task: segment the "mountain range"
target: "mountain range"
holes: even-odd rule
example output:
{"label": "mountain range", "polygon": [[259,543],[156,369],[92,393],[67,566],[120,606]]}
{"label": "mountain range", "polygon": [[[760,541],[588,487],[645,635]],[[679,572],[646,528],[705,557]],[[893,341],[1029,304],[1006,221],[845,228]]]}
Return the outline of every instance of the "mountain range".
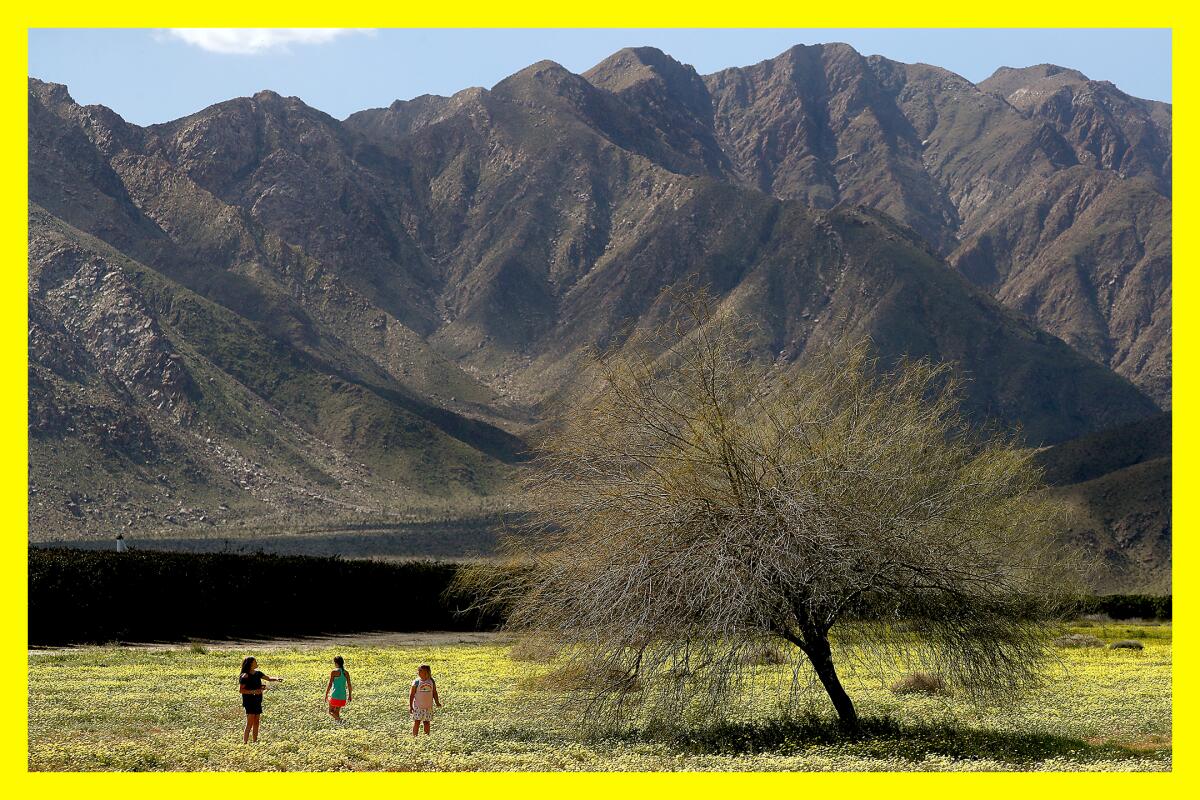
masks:
{"label": "mountain range", "polygon": [[698,282],[712,287],[723,313],[747,316],[759,332],[748,348],[787,369],[848,336],[870,336],[886,362],[904,354],[953,361],[967,379],[967,410],[975,419],[1020,427],[1031,446],[1055,445],[1141,421],[1171,407],[1171,109],[1055,66],[1003,70],[977,85],[936,66],[902,64],[835,44],[797,47],[767,62],[703,76],[652,47],[622,50],[581,75],[541,61],[487,88],[417,98],[335,119],[295,99],[264,90],[162,125],[135,126],[104,106],[80,106],[63,86],[29,79],[30,531],[35,540],[110,535],[114,529],[220,532],[236,525],[388,518],[506,508],[531,434],[547,422],[592,348],[618,347],[631,330],[663,320],[662,288]]}

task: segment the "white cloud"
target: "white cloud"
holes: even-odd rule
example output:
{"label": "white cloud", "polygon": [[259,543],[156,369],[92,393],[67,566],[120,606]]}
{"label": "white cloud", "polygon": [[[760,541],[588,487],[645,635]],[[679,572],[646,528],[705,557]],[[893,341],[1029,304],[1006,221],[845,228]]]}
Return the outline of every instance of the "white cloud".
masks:
{"label": "white cloud", "polygon": [[351,28],[173,28],[166,31],[168,35],[208,51],[223,54],[252,55],[274,50],[286,51],[291,44],[322,44],[347,34],[371,32],[375,29]]}

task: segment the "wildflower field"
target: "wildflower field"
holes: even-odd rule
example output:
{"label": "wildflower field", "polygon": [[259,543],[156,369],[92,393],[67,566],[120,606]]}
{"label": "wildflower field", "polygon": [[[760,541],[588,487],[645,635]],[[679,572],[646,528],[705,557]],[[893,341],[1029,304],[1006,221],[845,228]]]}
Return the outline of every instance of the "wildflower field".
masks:
{"label": "wildflower field", "polygon": [[[363,641],[274,643],[261,646],[90,647],[29,653],[29,769],[34,770],[1163,770],[1171,769],[1171,626],[1113,623],[1074,629],[1109,643],[1123,639],[1141,640],[1145,649],[1065,648],[1046,685],[1003,707],[978,707],[954,695],[895,694],[879,678],[844,669],[847,686],[864,719],[864,735],[848,740],[831,724],[827,699],[814,693],[809,712],[782,718],[768,679],[790,671],[787,665],[762,666],[764,689],[747,695],[743,721],[711,728],[657,733],[639,728],[606,735],[585,735],[552,710],[551,698],[534,677],[549,665],[511,661],[509,647],[499,639],[461,644],[433,638],[427,643],[386,646]],[[236,672],[244,655],[256,655],[264,672],[286,680],[266,693],[259,744],[241,745],[243,714],[236,689]],[[418,663],[430,663],[445,707],[435,717],[432,736],[413,739],[407,708],[408,689]],[[332,655],[343,654],[354,683],[354,700],[339,727],[326,716],[322,699]]]}

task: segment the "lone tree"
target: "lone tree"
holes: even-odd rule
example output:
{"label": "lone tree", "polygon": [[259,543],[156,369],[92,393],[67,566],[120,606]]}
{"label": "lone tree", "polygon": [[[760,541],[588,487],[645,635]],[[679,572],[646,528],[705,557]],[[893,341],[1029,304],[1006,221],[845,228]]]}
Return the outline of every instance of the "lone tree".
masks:
{"label": "lone tree", "polygon": [[710,717],[734,699],[764,646],[791,655],[800,674],[807,661],[846,727],[859,724],[855,708],[839,677],[835,656],[896,665],[897,653],[971,694],[1008,693],[1035,681],[1041,672],[1069,570],[1051,539],[1059,510],[1044,499],[1033,455],[1011,436],[975,432],[959,412],[960,387],[947,367],[909,359],[884,372],[865,342],[796,370],[761,366],[746,353],[747,331],[728,320],[713,319],[704,294],[678,298],[672,323],[593,360],[600,386],[571,408],[560,426],[541,440],[528,485],[543,546],[529,553],[531,537],[521,536],[512,569],[476,571],[492,599],[508,606],[508,628],[562,645],[568,672],[581,677],[570,700],[594,716],[620,719],[640,704],[672,719],[690,711]]}

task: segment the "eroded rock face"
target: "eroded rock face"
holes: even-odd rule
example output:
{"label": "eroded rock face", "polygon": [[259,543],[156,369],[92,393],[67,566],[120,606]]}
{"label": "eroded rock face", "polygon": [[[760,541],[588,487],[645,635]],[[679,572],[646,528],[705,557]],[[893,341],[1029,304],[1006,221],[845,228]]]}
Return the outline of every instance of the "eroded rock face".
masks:
{"label": "eroded rock face", "polygon": [[[35,207],[30,213],[29,520],[33,540],[107,536],[116,528],[134,533],[211,526],[263,516],[273,520],[388,513],[397,498],[422,497],[426,486],[492,491],[505,467],[500,461],[521,449],[517,438],[404,394],[356,353],[333,350],[349,360],[335,366],[291,345],[288,331],[259,328],[233,311],[204,298]],[[489,457],[463,442],[475,439],[496,457]],[[329,368],[339,369],[349,383],[331,380]],[[271,307],[254,309],[270,320]]]}
{"label": "eroded rock face", "polygon": [[777,196],[799,198],[821,207],[853,201],[877,208],[915,228],[957,267],[1007,305],[1031,316],[1040,326],[1138,384],[1166,408],[1170,404],[1170,344],[1171,106],[1127,96],[1110,83],[1091,81],[1077,71],[1046,65],[1020,70],[1004,68],[978,86],[937,66],[900,64],[874,55],[866,59],[845,45],[801,46],[755,66],[725,70],[704,78],[713,97],[717,137],[742,178]]}
{"label": "eroded rock face", "polygon": [[1090,80],[1080,72],[1046,64],[1022,69],[1002,68],[979,85],[981,89],[1001,97],[1028,117],[1047,120],[1072,146],[1080,163],[1091,165],[1127,176],[1144,175],[1152,177],[1165,194],[1170,194],[1171,184],[1172,108],[1170,104],[1130,97],[1110,82]]}
{"label": "eroded rock face", "polygon": [[62,378],[77,383],[82,382],[93,367],[90,357],[84,349],[78,345],[65,329],[61,320],[49,309],[41,298],[31,297],[29,303],[28,355],[30,363],[42,366]]}
{"label": "eroded rock face", "polygon": [[[186,425],[192,415],[191,400],[195,393],[194,380],[136,288],[120,270],[101,257],[67,246],[54,246],[47,242],[45,250],[31,241],[31,273],[38,298],[66,333],[83,348],[96,366],[116,377],[127,390],[178,422]],[[53,336],[39,328],[39,335],[31,336],[30,351],[56,365],[61,361],[52,355]],[[72,368],[79,360],[67,354],[56,371]]]}
{"label": "eroded rock face", "polygon": [[[31,490],[31,512],[50,497],[55,510],[77,521],[84,518],[83,506],[73,497],[80,494],[75,480],[64,480],[49,491],[45,477],[56,470],[43,470],[33,460],[45,453],[44,448],[56,449],[64,442],[77,442],[97,461],[108,460],[131,465],[143,465],[153,462],[162,454],[143,405],[139,404],[116,375],[102,368],[88,351],[64,324],[61,317],[37,297],[31,297],[29,305],[29,366],[28,427],[32,457],[30,468]],[[31,531],[51,521],[53,514],[41,513],[31,516]],[[84,461],[74,466],[91,471],[97,464]],[[179,419],[165,416],[164,420],[177,424]]]}

